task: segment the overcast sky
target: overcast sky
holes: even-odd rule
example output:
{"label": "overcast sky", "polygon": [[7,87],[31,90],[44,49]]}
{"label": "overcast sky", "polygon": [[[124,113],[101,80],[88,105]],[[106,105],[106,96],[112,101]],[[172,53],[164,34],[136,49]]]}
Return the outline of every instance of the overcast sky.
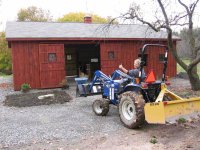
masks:
{"label": "overcast sky", "polygon": [[[116,17],[123,13],[127,11],[131,3],[134,1],[138,3],[142,4],[144,14],[148,16],[148,18],[151,18],[151,13],[154,8],[153,9],[154,6],[149,5],[146,0],[93,0],[0,0],[1,1],[0,8],[0,31],[5,30],[5,27],[6,21],[13,21],[17,19],[17,15],[18,11],[22,8],[26,8],[30,6],[34,6],[47,10],[49,10],[54,19],[61,17],[65,14],[69,13],[70,12],[81,12],[92,13],[105,17],[109,16]],[[200,18],[199,16],[196,22],[199,22],[196,24],[200,24]],[[200,6],[199,5],[197,9],[200,13]],[[191,0],[187,0],[185,1],[189,1]]]}
{"label": "overcast sky", "polygon": [[65,14],[71,12],[81,12],[94,13],[99,15],[103,17],[112,16],[117,16],[124,11],[126,11],[129,7],[132,0],[1,0],[0,13],[0,20],[1,24],[0,29],[1,30],[5,28],[5,22],[8,21],[16,20],[17,16],[17,12],[22,8],[26,8],[29,6],[36,6],[50,11],[51,15],[55,18],[61,17]]}

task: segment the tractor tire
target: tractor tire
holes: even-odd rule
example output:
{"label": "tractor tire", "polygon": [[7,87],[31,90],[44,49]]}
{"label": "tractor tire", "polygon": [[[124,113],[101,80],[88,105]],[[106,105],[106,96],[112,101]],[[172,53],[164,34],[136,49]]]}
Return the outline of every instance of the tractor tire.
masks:
{"label": "tractor tire", "polygon": [[121,122],[127,127],[131,129],[137,128],[143,124],[145,119],[144,112],[144,110],[145,100],[144,100],[142,95],[138,93],[132,91],[128,91],[120,95],[119,112]]}
{"label": "tractor tire", "polygon": [[106,116],[109,111],[109,101],[105,99],[99,99],[94,101],[92,106],[93,110],[94,113],[98,116]]}

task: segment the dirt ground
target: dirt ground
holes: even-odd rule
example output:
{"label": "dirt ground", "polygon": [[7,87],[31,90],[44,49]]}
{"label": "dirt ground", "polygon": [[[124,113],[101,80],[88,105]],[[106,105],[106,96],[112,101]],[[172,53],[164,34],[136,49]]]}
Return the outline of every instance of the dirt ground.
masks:
{"label": "dirt ground", "polygon": [[[72,98],[69,94],[64,91],[60,90],[47,90],[49,91],[34,92],[36,93],[31,92],[29,93],[15,94],[7,95],[5,100],[4,103],[6,106],[15,107],[27,107],[43,105],[47,105],[59,103],[61,104],[67,102],[68,102],[73,99]],[[53,94],[53,98],[49,98],[39,99],[38,97],[42,95],[46,95],[48,94]]]}
{"label": "dirt ground", "polygon": [[152,125],[146,124],[141,128],[137,130],[133,130],[127,129],[117,132],[110,134],[101,134],[94,136],[88,135],[78,141],[73,143],[69,143],[66,141],[54,140],[56,141],[50,141],[46,143],[34,143],[31,145],[20,147],[20,149],[26,150],[24,149],[36,150],[34,149],[43,150],[50,150],[48,149],[57,150],[89,150],[100,149],[105,150],[103,149],[116,150],[154,150],[152,149],[161,150],[165,149],[174,150],[200,150],[200,131],[199,124],[200,126],[200,121],[195,121],[197,122],[183,124],[171,125]]}
{"label": "dirt ground", "polygon": [[[18,146],[9,147],[9,149],[36,150],[91,150],[95,149],[124,150],[161,150],[165,149],[170,150],[200,150],[200,120],[191,120],[190,122],[165,125],[152,125],[145,123],[140,129],[134,130],[129,129],[125,128],[121,129],[117,132],[101,133],[94,135],[89,133],[75,141],[68,141],[60,139],[57,139],[43,143],[38,142],[34,142],[28,145]],[[200,91],[195,92],[190,89],[189,83],[187,80],[179,79],[174,79],[170,81],[172,85],[168,87],[170,89],[179,95],[183,97],[200,97]],[[8,149],[5,146],[4,149]]]}

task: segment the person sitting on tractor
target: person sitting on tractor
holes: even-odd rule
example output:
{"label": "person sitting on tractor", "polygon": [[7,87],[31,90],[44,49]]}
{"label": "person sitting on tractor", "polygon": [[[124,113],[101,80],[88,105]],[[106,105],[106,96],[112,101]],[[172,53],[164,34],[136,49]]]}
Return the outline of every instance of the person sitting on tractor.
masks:
{"label": "person sitting on tractor", "polygon": [[[124,68],[122,64],[119,65],[119,69],[120,69],[125,73],[131,76],[131,77],[138,78],[139,78],[140,66],[141,61],[139,58],[135,60],[134,63],[134,67],[135,69],[128,70]],[[145,72],[144,71],[143,69],[142,72],[142,80],[144,80],[146,76]]]}

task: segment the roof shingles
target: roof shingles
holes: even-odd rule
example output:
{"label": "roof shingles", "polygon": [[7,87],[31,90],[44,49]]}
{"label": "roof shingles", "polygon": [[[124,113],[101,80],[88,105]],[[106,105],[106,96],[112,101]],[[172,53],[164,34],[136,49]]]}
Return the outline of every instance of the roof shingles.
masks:
{"label": "roof shingles", "polygon": [[108,25],[104,24],[100,24],[78,23],[66,23],[46,22],[7,22],[6,27],[6,38],[60,38],[153,38],[166,39],[167,35],[167,33],[162,31],[158,32],[156,32],[151,29],[147,26],[143,25],[138,25],[134,24],[130,25],[110,25],[108,28]]}

